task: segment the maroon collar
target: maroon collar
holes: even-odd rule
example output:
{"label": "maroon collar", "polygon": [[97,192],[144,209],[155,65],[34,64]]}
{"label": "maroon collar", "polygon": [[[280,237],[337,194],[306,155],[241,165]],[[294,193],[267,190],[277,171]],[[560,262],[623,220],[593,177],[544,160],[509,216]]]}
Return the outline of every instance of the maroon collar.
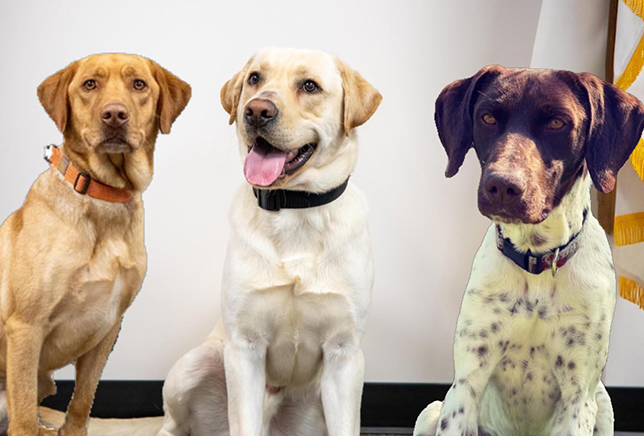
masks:
{"label": "maroon collar", "polygon": [[586,208],[583,213],[582,227],[580,231],[571,237],[565,245],[560,246],[549,252],[535,254],[529,250],[524,253],[517,251],[510,239],[503,237],[500,226],[496,225],[497,241],[497,247],[502,253],[516,264],[526,271],[532,274],[540,274],[546,270],[551,270],[554,278],[559,270],[577,251],[579,247],[579,235],[583,231],[588,213]]}

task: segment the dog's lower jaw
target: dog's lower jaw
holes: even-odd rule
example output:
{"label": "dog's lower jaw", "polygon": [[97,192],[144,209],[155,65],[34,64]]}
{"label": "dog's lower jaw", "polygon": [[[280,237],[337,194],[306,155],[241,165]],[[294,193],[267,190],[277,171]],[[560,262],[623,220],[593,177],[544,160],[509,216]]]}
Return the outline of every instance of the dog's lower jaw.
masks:
{"label": "dog's lower jaw", "polygon": [[[96,151],[88,151],[88,145],[84,140],[71,135],[66,135],[62,147],[64,154],[75,163],[75,165],[88,174],[97,181],[115,188],[124,189],[129,189],[138,193],[143,192],[151,182],[153,171],[153,147],[139,147],[128,153],[108,153]],[[155,138],[148,138],[147,143],[154,144]]]}
{"label": "dog's lower jaw", "polygon": [[570,190],[564,197],[559,205],[550,212],[545,220],[538,224],[532,224],[496,222],[500,227],[504,237],[510,239],[517,250],[524,253],[528,250],[534,253],[547,252],[565,244],[576,234],[581,230],[583,223],[583,211],[590,208],[590,177],[584,175],[578,179]]}
{"label": "dog's lower jaw", "polygon": [[[286,189],[293,189],[319,193],[326,192],[341,185],[351,175],[355,168],[358,156],[358,148],[357,139],[350,137],[345,139],[343,144],[335,150],[328,150],[328,143],[323,147],[319,143],[316,154],[302,171],[294,176],[283,188]],[[334,157],[325,158],[324,153],[334,153]]]}

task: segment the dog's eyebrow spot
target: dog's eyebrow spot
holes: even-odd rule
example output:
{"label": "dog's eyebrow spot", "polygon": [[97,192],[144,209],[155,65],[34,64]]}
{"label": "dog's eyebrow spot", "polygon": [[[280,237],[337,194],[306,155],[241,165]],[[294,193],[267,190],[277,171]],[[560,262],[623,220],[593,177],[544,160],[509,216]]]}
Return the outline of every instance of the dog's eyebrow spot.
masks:
{"label": "dog's eyebrow spot", "polygon": [[105,78],[109,76],[108,71],[104,68],[100,67],[95,70],[94,75],[95,76],[101,78]]}
{"label": "dog's eyebrow spot", "polygon": [[308,76],[310,73],[310,71],[308,67],[304,65],[301,65],[297,67],[294,72],[295,75],[300,77],[304,76]]}
{"label": "dog's eyebrow spot", "polygon": [[127,77],[132,76],[136,74],[136,70],[131,66],[125,66],[122,71],[121,73],[123,77]]}
{"label": "dog's eyebrow spot", "polygon": [[264,73],[268,70],[270,70],[270,63],[266,61],[261,61],[258,66],[255,67],[251,69],[248,70],[250,71],[254,71]]}

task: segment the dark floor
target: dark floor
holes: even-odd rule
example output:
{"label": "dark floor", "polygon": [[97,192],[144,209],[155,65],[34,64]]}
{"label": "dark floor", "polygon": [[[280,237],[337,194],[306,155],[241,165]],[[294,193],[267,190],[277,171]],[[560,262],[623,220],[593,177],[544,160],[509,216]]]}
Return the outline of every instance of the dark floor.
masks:
{"label": "dark floor", "polygon": [[410,435],[414,432],[412,428],[362,428],[362,436],[401,436]]}
{"label": "dark floor", "polygon": [[[363,428],[362,436],[404,436],[411,435],[414,429],[398,428],[386,429],[380,428],[376,429],[368,428]],[[613,436],[644,436],[644,433],[636,433],[616,432]]]}

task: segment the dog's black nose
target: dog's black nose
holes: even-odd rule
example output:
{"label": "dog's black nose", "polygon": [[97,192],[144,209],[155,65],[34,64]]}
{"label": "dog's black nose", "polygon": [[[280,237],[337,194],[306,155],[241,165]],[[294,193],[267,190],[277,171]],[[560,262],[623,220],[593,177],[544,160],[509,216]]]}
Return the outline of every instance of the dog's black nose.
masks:
{"label": "dog's black nose", "polygon": [[484,185],[486,195],[491,202],[501,205],[511,204],[519,199],[525,191],[525,183],[522,183],[520,179],[509,174],[491,173],[485,176]]}
{"label": "dog's black nose", "polygon": [[253,99],[245,106],[244,116],[247,123],[254,127],[262,127],[277,117],[278,111],[274,103],[269,100],[261,99]]}
{"label": "dog's black nose", "polygon": [[105,106],[101,114],[101,118],[104,123],[109,126],[114,127],[121,127],[127,123],[129,119],[129,114],[126,107],[124,105],[116,103],[112,103]]}

